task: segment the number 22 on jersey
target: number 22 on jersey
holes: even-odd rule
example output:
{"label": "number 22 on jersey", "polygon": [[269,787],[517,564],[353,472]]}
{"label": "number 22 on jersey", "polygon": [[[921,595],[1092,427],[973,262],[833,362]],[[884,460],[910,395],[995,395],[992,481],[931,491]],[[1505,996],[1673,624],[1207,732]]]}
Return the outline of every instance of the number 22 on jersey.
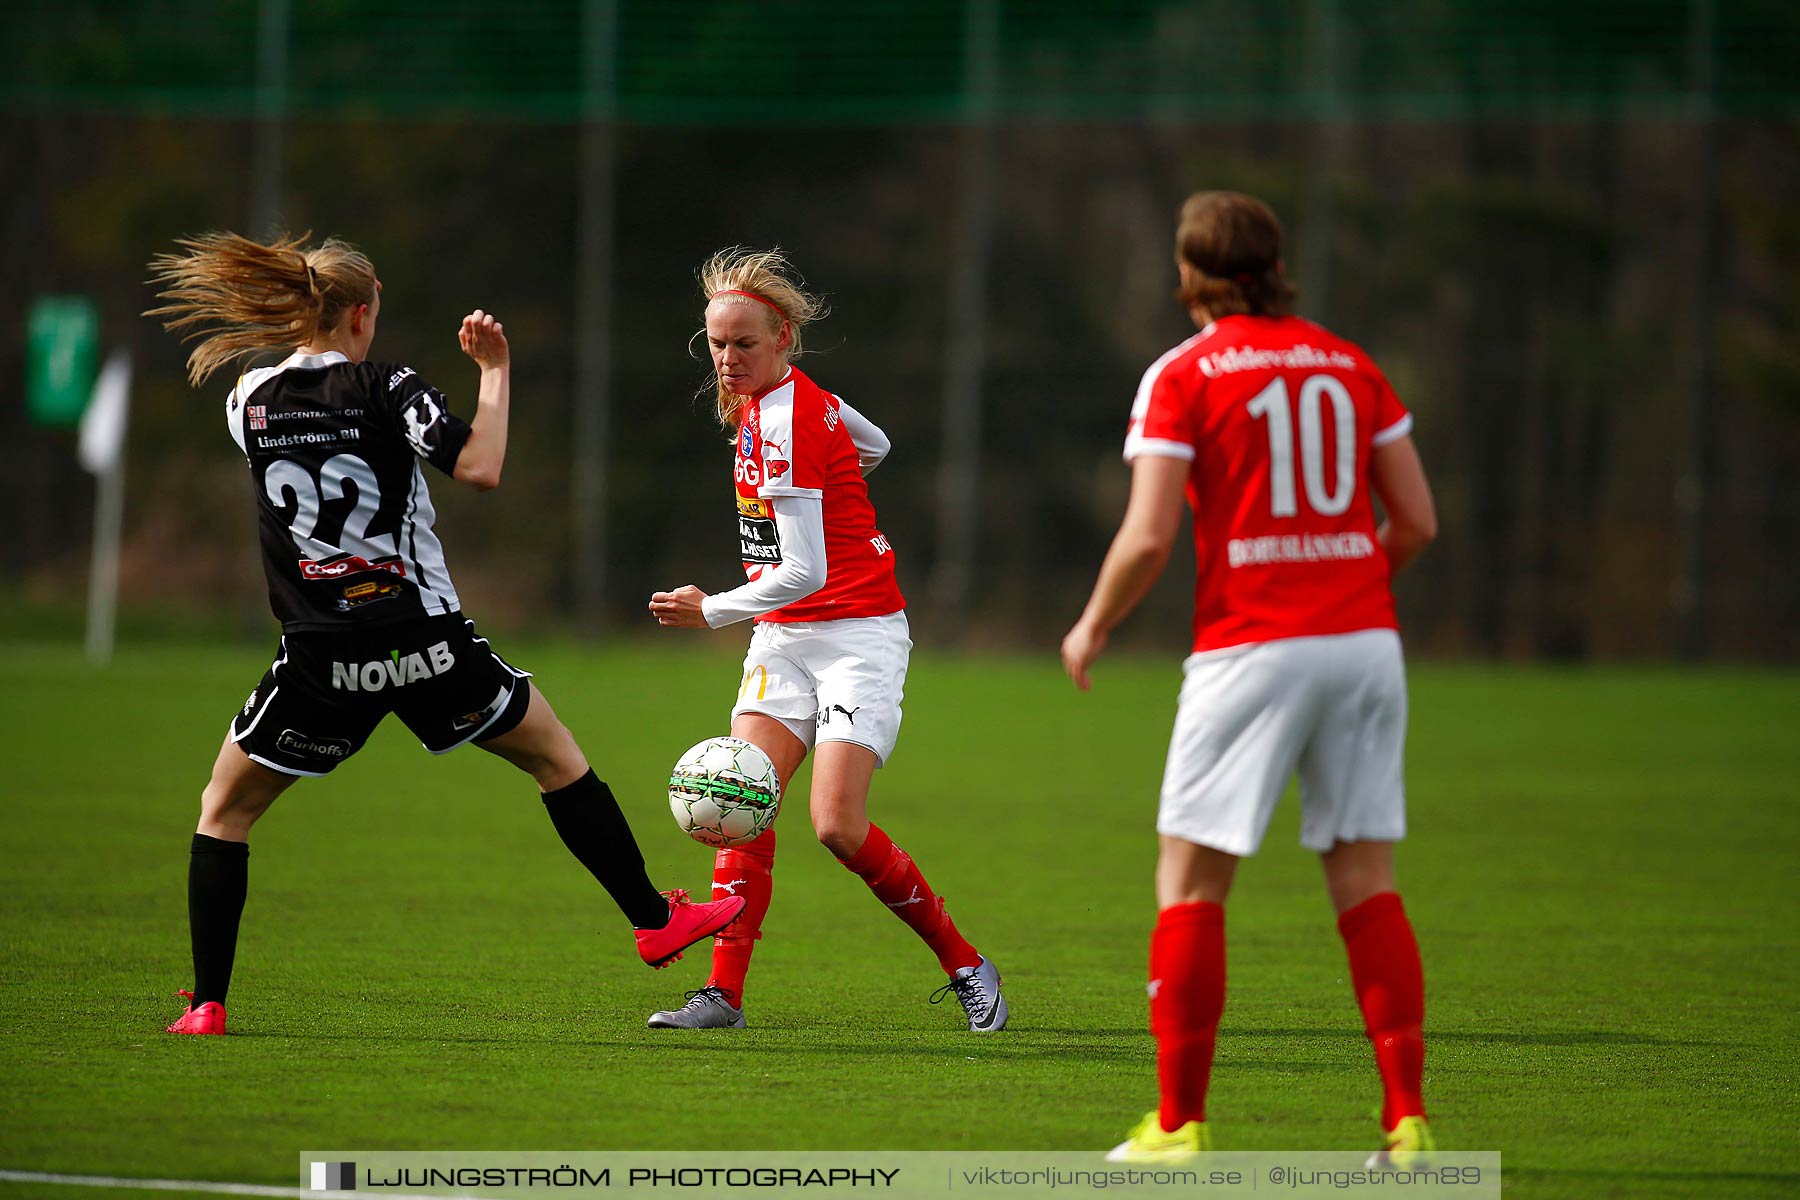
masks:
{"label": "number 22 on jersey", "polygon": [[[340,538],[343,548],[371,558],[393,556],[398,552],[394,534],[369,535],[368,530],[381,504],[374,470],[360,457],[350,454],[337,454],[322,464],[317,482],[305,467],[290,459],[279,459],[269,464],[264,477],[265,492],[272,503],[284,507],[284,491],[293,492],[295,512],[289,528],[299,550],[314,560],[340,552],[330,538],[314,538],[323,502],[344,498],[348,482],[356,487],[356,505],[343,521]],[[313,552],[315,547],[323,547],[323,554]]]}

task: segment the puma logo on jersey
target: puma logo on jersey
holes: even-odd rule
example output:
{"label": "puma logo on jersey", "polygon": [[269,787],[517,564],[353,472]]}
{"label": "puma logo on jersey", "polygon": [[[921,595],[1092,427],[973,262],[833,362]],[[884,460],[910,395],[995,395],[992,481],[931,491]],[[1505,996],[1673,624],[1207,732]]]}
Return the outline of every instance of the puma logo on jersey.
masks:
{"label": "puma logo on jersey", "polygon": [[822,725],[830,723],[832,711],[842,713],[844,717],[854,727],[854,715],[860,711],[861,705],[854,708],[848,708],[834,704],[820,712],[818,723]]}
{"label": "puma logo on jersey", "polygon": [[912,893],[907,899],[896,902],[889,902],[886,906],[896,910],[925,901],[925,897],[919,894],[920,889],[917,884],[913,886]]}
{"label": "puma logo on jersey", "polygon": [[713,881],[712,886],[713,890],[722,890],[733,896],[737,895],[736,890],[737,885],[748,883],[749,879],[735,879],[729,882]]}
{"label": "puma logo on jersey", "polygon": [[[763,449],[764,469],[767,478],[774,479],[787,473],[790,467],[789,455],[785,443],[770,438],[765,440]],[[791,435],[785,442],[791,443],[792,439]]]}
{"label": "puma logo on jersey", "polygon": [[389,659],[363,663],[333,662],[332,667],[332,687],[339,690],[377,692],[392,684],[397,687],[434,677],[453,668],[456,660],[446,641],[431,645],[424,653],[414,652],[402,658],[396,650]]}

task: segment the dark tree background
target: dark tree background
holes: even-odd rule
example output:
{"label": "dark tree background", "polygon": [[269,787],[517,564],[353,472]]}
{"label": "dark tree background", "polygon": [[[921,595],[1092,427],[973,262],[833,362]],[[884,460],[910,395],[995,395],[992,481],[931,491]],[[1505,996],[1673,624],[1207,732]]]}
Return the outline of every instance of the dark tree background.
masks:
{"label": "dark tree background", "polygon": [[[1399,588],[1411,644],[1428,652],[1583,658],[1699,655],[1793,661],[1800,647],[1800,288],[1800,18],[1791,5],[1734,0],[1586,5],[1304,0],[1254,5],[992,0],[863,3],[600,0],[495,5],[318,0],[287,12],[287,87],[274,95],[255,68],[265,2],[33,0],[14,6],[0,51],[4,261],[0,273],[0,421],[12,466],[0,475],[6,612],[80,605],[93,490],[74,462],[73,433],[29,426],[23,404],[25,311],[39,294],[86,293],[101,307],[104,345],[131,348],[137,369],[129,463],[125,602],[247,632],[264,630],[243,465],[221,429],[222,380],[198,396],[184,384],[181,348],[146,321],[145,261],[183,232],[254,226],[256,144],[278,118],[280,223],[355,240],[373,256],[386,284],[379,356],[404,360],[465,401],[476,375],[455,349],[455,321],[478,304],[502,314],[515,344],[515,442],[504,488],[489,497],[436,487],[447,544],[472,612],[512,630],[630,628],[653,587],[734,582],[728,451],[695,393],[706,371],[686,350],[702,306],[691,272],[721,244],[781,244],[834,306],[805,367],[884,425],[896,447],[872,488],[920,623],[937,643],[1046,645],[1077,612],[1126,495],[1118,450],[1138,374],[1191,328],[1172,301],[1172,216],[1189,190],[1223,187],[1262,193],[1287,219],[1303,310],[1368,347],[1408,401],[1443,510],[1443,538]],[[579,611],[571,571],[571,443],[576,417],[582,120],[612,113],[616,180],[606,601]],[[977,555],[966,621],[934,604],[951,291],[973,129],[991,131]],[[1156,645],[1182,645],[1187,595],[1179,563],[1131,633]],[[584,83],[584,27],[615,20],[613,87],[599,110]],[[979,81],[981,20],[994,34],[990,92]]]}

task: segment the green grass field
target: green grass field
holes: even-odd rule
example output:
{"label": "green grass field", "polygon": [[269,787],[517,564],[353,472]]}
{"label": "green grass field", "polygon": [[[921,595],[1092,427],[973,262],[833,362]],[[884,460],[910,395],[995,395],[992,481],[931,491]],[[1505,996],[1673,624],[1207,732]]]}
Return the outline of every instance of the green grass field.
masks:
{"label": "green grass field", "polygon": [[[431,759],[392,721],[332,779],[301,784],[279,803],[252,838],[251,888],[225,1040],[164,1037],[188,980],[184,878],[198,791],[225,724],[267,663],[261,651],[199,646],[129,650],[104,674],[67,651],[0,646],[4,980],[15,1029],[0,1072],[0,1168],[289,1184],[301,1149],[1086,1149],[1110,1145],[1155,1097],[1143,990],[1156,788],[1177,678],[1174,662],[1105,661],[1093,696],[1077,697],[1049,659],[915,660],[900,751],[877,779],[872,815],[917,857],[968,935],[1004,969],[1014,1028],[982,1039],[958,1028],[956,1004],[926,1005],[941,976],[926,950],[810,838],[800,783],[783,818],[775,902],[749,983],[746,1033],[646,1031],[643,1017],[705,981],[704,952],[656,974],[637,963],[621,918],[558,842],[525,777],[475,751]],[[1427,1098],[1446,1147],[1504,1152],[1508,1192],[1528,1196],[1776,1196],[1800,1191],[1800,798],[1800,678],[1774,673],[1423,667],[1414,671],[1410,783],[1413,836],[1401,849],[1402,886],[1423,947],[1429,991]],[[1377,1089],[1316,864],[1298,847],[1291,799],[1232,897],[1230,986],[1211,1107],[1219,1149],[1354,1149],[1372,1146]],[[705,888],[710,856],[673,829],[661,791],[669,764],[690,742],[723,729],[738,640],[718,638],[710,651],[513,645],[627,806],[658,882]]]}

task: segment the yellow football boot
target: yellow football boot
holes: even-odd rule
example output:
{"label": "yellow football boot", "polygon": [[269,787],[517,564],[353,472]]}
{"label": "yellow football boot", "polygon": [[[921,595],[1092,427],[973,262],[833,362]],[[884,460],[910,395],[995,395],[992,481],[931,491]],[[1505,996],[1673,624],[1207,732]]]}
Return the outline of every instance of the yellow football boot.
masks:
{"label": "yellow football boot", "polygon": [[1181,1162],[1212,1150],[1212,1141],[1209,1127],[1205,1122],[1190,1121],[1173,1132],[1165,1131],[1161,1125],[1159,1111],[1152,1110],[1131,1129],[1128,1139],[1112,1149],[1105,1157],[1108,1162]]}
{"label": "yellow football boot", "polygon": [[1371,1156],[1367,1164],[1368,1169],[1410,1170],[1430,1166],[1436,1149],[1435,1141],[1424,1116],[1408,1116],[1400,1119],[1393,1130],[1386,1133],[1383,1149]]}

